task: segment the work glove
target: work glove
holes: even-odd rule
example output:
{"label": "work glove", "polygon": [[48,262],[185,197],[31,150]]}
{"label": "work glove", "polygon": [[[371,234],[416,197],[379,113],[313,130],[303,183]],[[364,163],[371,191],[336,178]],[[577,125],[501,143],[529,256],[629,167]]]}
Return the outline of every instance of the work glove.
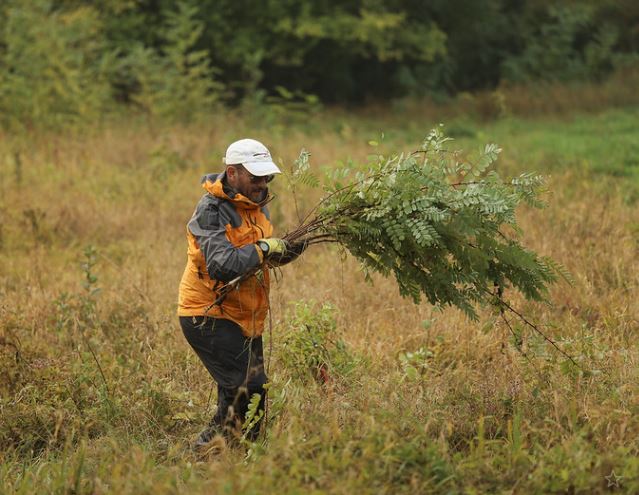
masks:
{"label": "work glove", "polygon": [[[271,238],[261,239],[258,243],[265,255],[268,264],[272,266],[281,266],[296,260],[304,251],[308,245],[307,241],[293,243],[289,243],[281,239]],[[272,244],[274,248],[270,248]],[[265,246],[268,249],[265,251]]]}
{"label": "work glove", "polygon": [[302,241],[298,242],[292,243],[287,243],[288,245],[288,249],[287,254],[295,255],[295,258],[299,256],[305,251],[308,246],[308,241]]}
{"label": "work glove", "polygon": [[300,255],[304,252],[308,245],[308,241],[302,241],[304,242],[287,243],[287,248],[286,252],[281,255],[276,255],[273,259],[269,259],[269,263],[273,266],[281,266],[289,263],[296,260]]}
{"label": "work glove", "polygon": [[277,238],[263,238],[265,239],[260,239],[257,243],[265,257],[268,257],[276,255],[281,255],[286,252],[288,247],[286,242],[284,240]]}

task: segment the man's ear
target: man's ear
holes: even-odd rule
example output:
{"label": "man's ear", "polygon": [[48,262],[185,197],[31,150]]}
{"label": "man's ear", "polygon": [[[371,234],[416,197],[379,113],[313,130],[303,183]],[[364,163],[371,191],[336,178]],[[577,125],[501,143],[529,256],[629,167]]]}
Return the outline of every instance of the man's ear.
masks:
{"label": "man's ear", "polygon": [[226,168],[226,173],[227,177],[233,180],[237,177],[238,173],[237,172],[237,168],[233,165],[228,165]]}

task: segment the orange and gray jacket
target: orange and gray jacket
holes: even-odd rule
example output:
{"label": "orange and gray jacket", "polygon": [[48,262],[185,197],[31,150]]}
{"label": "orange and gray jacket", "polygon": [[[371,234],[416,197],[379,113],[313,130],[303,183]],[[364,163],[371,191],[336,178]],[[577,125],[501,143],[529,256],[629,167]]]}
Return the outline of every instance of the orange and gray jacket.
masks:
{"label": "orange and gray jacket", "polygon": [[203,177],[203,187],[207,192],[200,200],[191,219],[187,224],[188,260],[180,283],[178,309],[178,316],[208,316],[230,320],[239,324],[247,337],[262,335],[268,308],[269,274],[267,268],[241,282],[236,291],[232,289],[220,305],[212,305],[218,296],[216,289],[263,263],[263,255],[256,243],[261,238],[271,237],[273,229],[267,208],[234,191],[223,183],[224,174],[211,174]]}

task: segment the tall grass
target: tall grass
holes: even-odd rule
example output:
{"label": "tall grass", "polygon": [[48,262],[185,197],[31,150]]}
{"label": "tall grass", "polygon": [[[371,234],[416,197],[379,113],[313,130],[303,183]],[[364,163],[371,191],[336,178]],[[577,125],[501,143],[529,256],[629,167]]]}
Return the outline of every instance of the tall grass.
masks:
{"label": "tall grass", "polygon": [[[482,324],[471,323],[456,311],[438,311],[401,299],[392,281],[377,278],[368,286],[355,262],[332,248],[313,248],[296,263],[282,269],[272,293],[272,333],[267,334],[271,385],[267,439],[247,450],[230,448],[210,459],[201,459],[189,450],[189,442],[210,416],[215,399],[210,378],[182,337],[175,315],[177,285],[186,260],[185,225],[200,194],[199,175],[219,169],[226,145],[245,135],[264,140],[286,169],[303,146],[311,152],[313,167],[339,167],[340,160],[365,160],[368,153],[406,148],[439,120],[425,115],[404,124],[330,112],[295,130],[219,114],[200,127],[151,128],[131,122],[77,135],[4,136],[0,144],[0,415],[0,492],[15,493],[354,493],[598,493],[639,491],[639,360],[637,303],[639,207],[630,192],[635,175],[607,174],[605,168],[582,166],[614,152],[608,137],[591,137],[603,122],[631,122],[637,110],[609,112],[561,124],[562,132],[589,135],[592,147],[564,146],[552,125],[513,118],[489,125],[464,120],[463,146],[472,147],[497,137],[505,152],[498,166],[503,174],[525,170],[552,171],[549,209],[520,212],[527,245],[566,264],[574,276],[574,286],[559,285],[552,291],[552,306],[523,306],[587,372],[579,372],[535,336],[515,327],[515,335],[486,313]],[[282,180],[277,180],[272,215],[280,234],[297,223],[295,208]],[[317,197],[301,195],[297,199],[302,210],[313,205]],[[329,381],[319,378],[316,367],[320,361],[328,367]],[[379,148],[366,144],[387,130]],[[320,340],[308,346],[309,332]],[[546,153],[539,153],[539,142],[547,143]]]}

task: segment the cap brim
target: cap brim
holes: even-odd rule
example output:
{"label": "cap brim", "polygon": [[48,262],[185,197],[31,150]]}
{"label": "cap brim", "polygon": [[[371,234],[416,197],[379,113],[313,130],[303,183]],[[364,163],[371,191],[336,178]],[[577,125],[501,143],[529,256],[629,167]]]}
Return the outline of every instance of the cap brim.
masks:
{"label": "cap brim", "polygon": [[248,172],[255,176],[263,176],[275,174],[280,174],[281,170],[272,162],[263,162],[247,162],[242,164]]}

